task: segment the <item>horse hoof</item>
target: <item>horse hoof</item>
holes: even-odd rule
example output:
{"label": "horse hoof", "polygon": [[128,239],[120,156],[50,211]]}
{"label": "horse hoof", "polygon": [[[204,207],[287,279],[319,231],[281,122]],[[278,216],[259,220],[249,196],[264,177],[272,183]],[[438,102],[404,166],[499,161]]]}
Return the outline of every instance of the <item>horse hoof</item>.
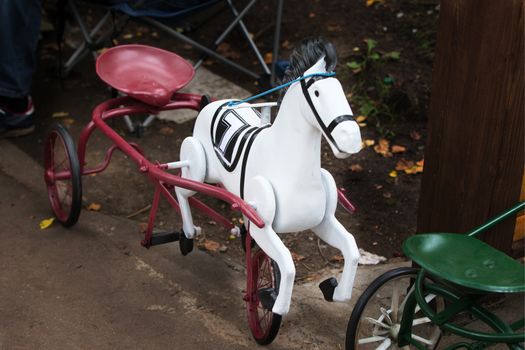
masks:
{"label": "horse hoof", "polygon": [[337,278],[332,277],[325,280],[319,284],[319,287],[322,292],[324,297],[326,301],[332,302],[335,289],[337,287],[338,283],[336,279]]}
{"label": "horse hoof", "polygon": [[182,231],[179,238],[180,250],[183,256],[185,256],[190,253],[193,249],[193,239],[188,239],[184,233],[183,231]]}
{"label": "horse hoof", "polygon": [[275,303],[277,297],[277,293],[275,289],[270,287],[271,288],[262,288],[257,291],[257,295],[260,302],[264,309],[268,310],[272,310],[273,307]]}

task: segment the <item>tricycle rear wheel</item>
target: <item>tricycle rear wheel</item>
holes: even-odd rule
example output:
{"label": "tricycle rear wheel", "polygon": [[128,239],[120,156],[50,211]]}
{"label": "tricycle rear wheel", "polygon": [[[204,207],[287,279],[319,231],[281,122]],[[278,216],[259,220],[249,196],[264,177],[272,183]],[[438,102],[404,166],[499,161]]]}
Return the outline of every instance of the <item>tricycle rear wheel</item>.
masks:
{"label": "tricycle rear wheel", "polygon": [[82,195],[80,166],[74,142],[70,134],[65,127],[59,124],[55,124],[52,128],[45,140],[44,149],[44,176],[47,187],[48,197],[57,221],[66,227],[70,227],[76,223],[80,215]]}
{"label": "tricycle rear wheel", "polygon": [[[263,250],[258,249],[253,255],[253,259],[251,259],[251,266],[252,272],[248,274],[246,302],[249,326],[252,334],[256,342],[261,345],[266,345],[271,343],[276,337],[280,327],[282,316],[272,312],[270,303],[266,302],[264,306],[260,299],[261,292],[267,294],[270,298],[277,295],[279,291],[280,272],[276,263],[266,255]],[[252,253],[249,250],[248,254]]]}

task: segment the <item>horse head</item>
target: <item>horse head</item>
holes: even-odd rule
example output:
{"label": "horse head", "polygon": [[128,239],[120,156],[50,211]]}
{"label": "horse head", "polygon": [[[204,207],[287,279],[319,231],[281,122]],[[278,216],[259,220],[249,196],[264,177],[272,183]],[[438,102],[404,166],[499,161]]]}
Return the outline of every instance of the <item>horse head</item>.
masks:
{"label": "horse head", "polygon": [[[325,138],[337,158],[346,158],[351,154],[359,152],[362,146],[361,136],[359,127],[354,118],[352,111],[340,82],[334,77],[335,73],[333,71],[337,63],[336,52],[332,44],[324,42],[321,38],[307,41],[297,52],[292,53],[291,62],[291,69],[286,73],[290,76],[294,74],[301,76],[296,85],[300,85],[304,101],[301,105],[302,114],[311,125],[318,129]],[[316,62],[312,64],[308,65],[309,62]]]}

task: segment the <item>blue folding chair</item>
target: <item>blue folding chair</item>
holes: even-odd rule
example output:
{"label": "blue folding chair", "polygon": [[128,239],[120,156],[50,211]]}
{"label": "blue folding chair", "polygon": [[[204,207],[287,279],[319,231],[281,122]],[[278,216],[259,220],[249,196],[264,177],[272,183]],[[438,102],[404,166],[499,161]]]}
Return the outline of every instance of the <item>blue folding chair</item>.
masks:
{"label": "blue folding chair", "polygon": [[[90,53],[96,58],[97,52],[118,30],[114,29],[119,26],[116,14],[124,14],[120,21],[120,26],[124,26],[130,18],[138,19],[149,24],[190,45],[204,54],[195,64],[193,68],[198,68],[207,57],[213,58],[259,81],[263,75],[269,76],[271,85],[275,80],[275,70],[279,47],[283,0],[276,0],[276,13],[273,43],[272,62],[269,68],[251,37],[243,19],[248,12],[253,8],[258,0],[249,0],[241,10],[236,7],[233,0],[89,0],[88,2],[104,6],[107,10],[100,20],[90,30],[83,20],[78,9],[77,0],[60,0],[59,5],[59,11],[63,11],[65,7],[69,8],[75,20],[78,24],[84,41],[75,49],[73,53],[65,62],[61,63],[61,75],[67,75],[76,64]],[[200,43],[174,28],[173,24],[194,14],[221,3],[231,10],[233,19],[209,47]],[[234,28],[238,28],[248,43],[261,67],[262,73],[247,68],[218,53],[216,49],[231,32]],[[100,33],[103,28],[111,21],[113,21],[113,29]],[[59,29],[59,33],[64,31]]]}

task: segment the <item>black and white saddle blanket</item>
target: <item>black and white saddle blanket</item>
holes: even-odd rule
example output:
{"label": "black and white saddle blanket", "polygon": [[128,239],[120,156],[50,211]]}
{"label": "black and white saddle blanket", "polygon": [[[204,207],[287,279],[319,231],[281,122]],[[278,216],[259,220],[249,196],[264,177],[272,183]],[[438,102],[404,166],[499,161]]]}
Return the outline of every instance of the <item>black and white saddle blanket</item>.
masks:
{"label": "black and white saddle blanket", "polygon": [[251,145],[257,134],[263,129],[270,125],[261,126],[261,115],[258,110],[251,108],[238,108],[234,109],[218,108],[212,120],[211,131],[211,137],[216,155],[225,169],[231,172],[237,167],[241,158],[246,159]]}

